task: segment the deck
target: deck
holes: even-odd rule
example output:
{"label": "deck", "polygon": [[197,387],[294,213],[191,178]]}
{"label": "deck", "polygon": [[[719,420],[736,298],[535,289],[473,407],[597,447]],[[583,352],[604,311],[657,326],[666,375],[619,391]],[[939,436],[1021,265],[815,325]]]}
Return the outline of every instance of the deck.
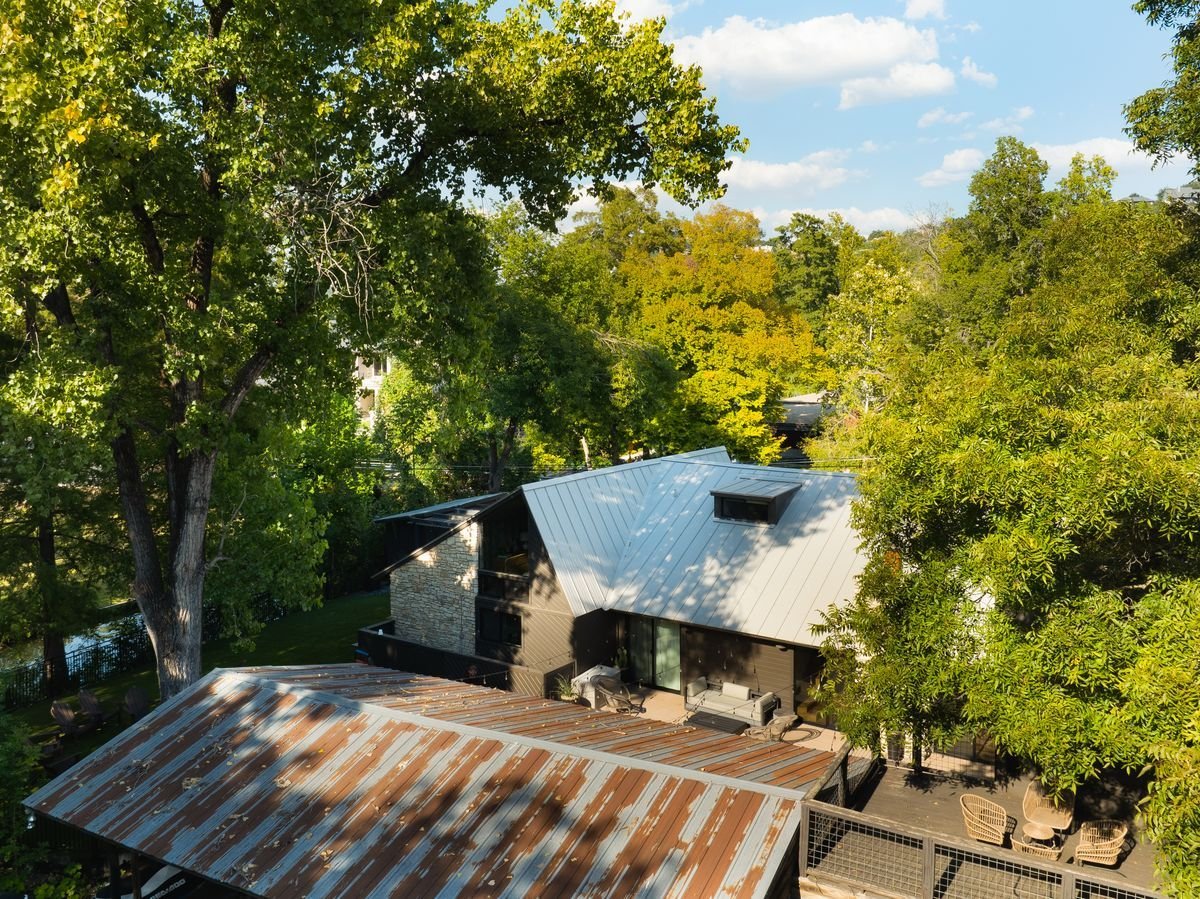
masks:
{"label": "deck", "polygon": [[[1028,776],[998,780],[991,784],[954,778],[928,777],[915,780],[907,770],[888,767],[873,785],[865,788],[854,807],[860,811],[904,826],[968,839],[963,823],[959,799],[966,792],[979,794],[1001,805],[1018,823],[1018,834],[1023,821],[1022,798],[1029,781]],[[1112,778],[1102,785],[1079,793],[1075,811],[1075,822],[1066,840],[1060,861],[1069,863],[1079,842],[1078,826],[1081,821],[1112,817],[1133,822],[1137,795],[1136,785],[1128,779]],[[1152,890],[1157,888],[1154,872],[1154,849],[1131,827],[1132,844],[1116,868],[1088,865],[1078,866],[1078,870],[1100,875],[1111,881],[1123,882],[1134,888]],[[1016,862],[1029,857],[1006,848]]]}

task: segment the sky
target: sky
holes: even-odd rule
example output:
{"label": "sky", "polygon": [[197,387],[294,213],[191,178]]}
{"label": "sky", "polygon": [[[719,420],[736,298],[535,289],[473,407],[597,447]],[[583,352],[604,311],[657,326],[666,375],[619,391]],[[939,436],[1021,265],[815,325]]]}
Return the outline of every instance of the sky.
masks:
{"label": "sky", "polygon": [[678,61],[699,64],[721,119],[738,125],[751,144],[726,174],[726,204],[756,212],[768,233],[800,210],[823,216],[836,210],[863,231],[906,228],[918,217],[967,211],[969,177],[993,150],[997,137],[1011,134],[1034,146],[1050,165],[1049,183],[1061,177],[1074,152],[1102,155],[1119,173],[1113,195],[1154,194],[1163,187],[1179,185],[1191,179],[1186,159],[1155,169],[1150,158],[1134,152],[1124,130],[1123,104],[1169,78],[1170,33],[1148,26],[1124,0],[810,0],[619,0],[618,7],[636,17],[663,16]]}

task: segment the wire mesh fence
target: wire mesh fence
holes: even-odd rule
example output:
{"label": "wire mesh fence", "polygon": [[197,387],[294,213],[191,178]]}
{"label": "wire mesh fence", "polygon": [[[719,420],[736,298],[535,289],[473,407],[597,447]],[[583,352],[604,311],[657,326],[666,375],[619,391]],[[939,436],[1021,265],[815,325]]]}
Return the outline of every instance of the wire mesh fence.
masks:
{"label": "wire mesh fence", "polygon": [[908,896],[920,896],[923,880],[922,841],[875,826],[810,809],[806,859],[808,870]]}
{"label": "wire mesh fence", "polygon": [[951,838],[914,829],[816,801],[805,800],[800,874],[836,880],[897,895],[934,899],[1140,899],[1163,899],[1151,890],[1110,882],[1084,869],[1051,862],[1025,862],[1007,849],[965,845]]}

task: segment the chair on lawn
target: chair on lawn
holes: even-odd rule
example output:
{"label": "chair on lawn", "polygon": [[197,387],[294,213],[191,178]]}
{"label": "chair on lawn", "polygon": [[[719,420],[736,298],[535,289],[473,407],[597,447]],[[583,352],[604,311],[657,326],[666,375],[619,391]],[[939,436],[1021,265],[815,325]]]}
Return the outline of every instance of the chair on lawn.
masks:
{"label": "chair on lawn", "polygon": [[628,687],[615,678],[598,675],[591,678],[591,684],[597,695],[601,697],[618,712],[640,713],[644,711],[644,699],[631,693]]}
{"label": "chair on lawn", "polygon": [[138,721],[149,713],[151,704],[147,692],[141,687],[136,685],[129,688],[125,694],[123,704],[124,710],[129,717],[131,723]]}
{"label": "chair on lawn", "polygon": [[102,727],[110,717],[109,713],[94,694],[88,690],[80,690],[79,695],[80,706],[83,712],[97,728]]}
{"label": "chair on lawn", "polygon": [[1122,821],[1111,819],[1084,822],[1079,828],[1080,840],[1073,859],[1078,863],[1086,862],[1105,865],[1116,865],[1123,850],[1128,832],[1128,826]]}
{"label": "chair on lawn", "polygon": [[971,838],[1003,847],[1007,836],[1015,828],[1016,821],[1008,816],[1003,807],[979,795],[968,793],[959,797],[965,826]]}
{"label": "chair on lawn", "polygon": [[77,737],[85,735],[95,730],[98,725],[93,721],[84,718],[66,703],[60,700],[55,700],[51,706],[50,715],[66,736],[71,737]]}

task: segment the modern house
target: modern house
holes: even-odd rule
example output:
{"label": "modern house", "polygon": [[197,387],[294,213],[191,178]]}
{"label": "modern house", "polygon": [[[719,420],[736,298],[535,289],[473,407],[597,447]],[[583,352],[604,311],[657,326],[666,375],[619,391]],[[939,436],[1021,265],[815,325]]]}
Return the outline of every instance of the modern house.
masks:
{"label": "modern house", "polygon": [[[856,488],[853,476],[733,463],[722,447],[558,477],[526,485],[506,495],[483,497],[385,518],[398,558],[389,568],[392,620],[373,627],[372,661],[452,677],[503,674],[511,690],[544,696],[553,682],[600,664],[616,665],[628,680],[677,693],[696,683],[745,685],[758,694],[774,692],[785,709],[803,701],[822,664],[814,631],[824,610],[852,597],[863,561],[849,515]],[[440,522],[441,531],[431,537],[430,517]]]}
{"label": "modern house", "polygon": [[547,896],[763,897],[792,895],[798,871],[802,802],[837,773],[838,759],[825,753],[646,720],[628,721],[568,703],[524,698],[502,691],[371,667],[329,666],[216,670],[25,800],[29,810],[149,862],[171,865],[209,881],[209,895],[279,897],[512,897]]}

